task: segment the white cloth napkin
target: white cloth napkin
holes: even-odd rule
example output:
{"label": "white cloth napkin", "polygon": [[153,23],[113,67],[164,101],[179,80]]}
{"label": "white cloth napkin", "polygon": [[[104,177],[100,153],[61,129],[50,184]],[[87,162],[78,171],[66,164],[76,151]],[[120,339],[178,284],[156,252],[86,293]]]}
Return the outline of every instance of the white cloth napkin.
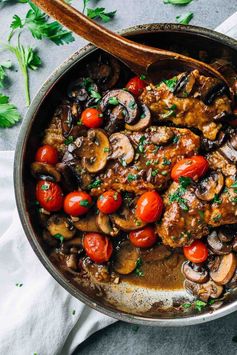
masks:
{"label": "white cloth napkin", "polygon": [[44,268],[34,253],[23,232],[15,205],[13,186],[13,164],[14,152],[0,152],[0,355],[56,355],[60,354],[64,355],[71,354],[80,343],[96,331],[114,322],[115,320],[89,308],[72,296],[59,285]]}
{"label": "white cloth napkin", "polygon": [[[70,355],[80,343],[96,331],[116,321],[87,307],[69,294],[54,280],[41,264],[32,250],[25,236],[19,220],[15,205],[13,186],[13,152],[0,152],[0,282],[0,355]],[[237,13],[236,13],[215,29],[237,39]]]}

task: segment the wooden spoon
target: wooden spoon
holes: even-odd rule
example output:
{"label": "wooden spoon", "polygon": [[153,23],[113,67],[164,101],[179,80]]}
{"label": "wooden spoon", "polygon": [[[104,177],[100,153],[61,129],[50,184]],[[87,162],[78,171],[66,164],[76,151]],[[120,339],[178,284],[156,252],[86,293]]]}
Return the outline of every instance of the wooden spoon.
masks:
{"label": "wooden spoon", "polygon": [[126,64],[134,72],[138,75],[146,74],[152,82],[157,82],[166,77],[166,73],[174,70],[178,72],[197,69],[204,75],[216,77],[227,83],[224,77],[216,70],[209,65],[189,57],[177,53],[156,48],[136,43],[121,36],[99,25],[62,0],[33,0],[31,1],[40,7],[43,11],[74,32],[95,45],[100,48],[118,58]]}

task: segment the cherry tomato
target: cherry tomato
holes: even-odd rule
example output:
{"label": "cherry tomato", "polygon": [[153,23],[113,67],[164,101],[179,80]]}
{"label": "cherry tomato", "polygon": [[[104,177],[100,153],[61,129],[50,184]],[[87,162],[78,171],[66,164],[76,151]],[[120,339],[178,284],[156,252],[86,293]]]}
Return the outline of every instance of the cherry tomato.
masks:
{"label": "cherry tomato", "polygon": [[94,262],[98,263],[102,263],[107,262],[110,258],[112,254],[113,249],[111,241],[109,240],[107,236],[97,233],[87,233],[84,237],[84,248],[86,252],[86,253]]}
{"label": "cherry tomato", "polygon": [[100,196],[97,201],[97,206],[100,211],[105,214],[109,214],[113,213],[118,210],[122,203],[122,199],[121,194],[113,190],[108,190],[110,191],[107,191]]}
{"label": "cherry tomato", "polygon": [[68,214],[72,216],[80,216],[87,213],[92,203],[92,199],[90,195],[84,192],[80,191],[70,192],[65,198],[64,203],[64,211]]}
{"label": "cherry tomato", "polygon": [[36,190],[36,198],[42,207],[46,210],[51,212],[52,211],[58,211],[62,208],[63,204],[63,193],[59,185],[55,183],[43,180],[41,180],[37,183]]}
{"label": "cherry tomato", "polygon": [[52,146],[48,145],[44,145],[37,149],[35,159],[38,163],[39,162],[50,164],[56,164],[58,161],[58,154],[57,149]]}
{"label": "cherry tomato", "polygon": [[101,126],[103,122],[103,115],[100,111],[95,108],[87,108],[82,112],[81,119],[83,125],[89,128],[97,128]]}
{"label": "cherry tomato", "polygon": [[154,229],[151,227],[144,227],[146,228],[136,231],[134,231],[130,232],[129,237],[129,238],[131,242],[134,246],[144,248],[148,248],[154,245],[157,240],[157,237],[155,233],[154,234]]}
{"label": "cherry tomato", "polygon": [[146,82],[137,76],[134,76],[136,77],[131,78],[127,84],[126,87],[130,93],[131,92],[133,95],[138,96],[142,93],[142,92],[146,86]]}
{"label": "cherry tomato", "polygon": [[171,173],[171,177],[174,181],[178,182],[180,177],[189,177],[193,179],[196,179],[201,177],[207,172],[209,165],[207,160],[202,156],[194,156],[192,157],[183,159],[176,163],[172,169]]}
{"label": "cherry tomato", "polygon": [[184,254],[186,258],[192,262],[197,263],[201,263],[205,261],[207,259],[208,255],[208,250],[205,244],[202,242],[198,240],[196,240],[189,246],[187,246],[183,247]]}
{"label": "cherry tomato", "polygon": [[163,207],[163,203],[162,199],[159,194],[155,191],[149,191],[140,196],[140,197],[137,202],[136,215],[138,218],[145,222],[150,223],[157,221],[160,217],[162,213]]}

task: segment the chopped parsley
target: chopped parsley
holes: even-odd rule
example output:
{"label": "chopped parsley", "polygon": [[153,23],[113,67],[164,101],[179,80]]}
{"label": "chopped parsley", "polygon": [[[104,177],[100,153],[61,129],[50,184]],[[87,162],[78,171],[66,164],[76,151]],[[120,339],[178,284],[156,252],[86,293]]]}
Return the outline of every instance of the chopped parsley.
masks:
{"label": "chopped parsley", "polygon": [[128,182],[131,182],[137,180],[137,175],[135,174],[128,174],[127,179]]}
{"label": "chopped parsley", "polygon": [[134,109],[136,106],[136,102],[133,100],[132,100],[128,103],[128,107],[131,109]]}
{"label": "chopped parsley", "polygon": [[101,98],[101,94],[93,90],[88,89],[89,92],[91,97],[94,98],[97,103]]}
{"label": "chopped parsley", "polygon": [[116,97],[113,97],[109,98],[108,102],[110,105],[114,105],[115,106],[119,104],[119,102],[117,98]]}
{"label": "chopped parsley", "polygon": [[198,213],[200,217],[201,221],[205,220],[204,219],[204,212],[201,210],[199,210]]}
{"label": "chopped parsley", "polygon": [[173,78],[167,80],[163,80],[163,81],[167,87],[168,87],[169,91],[173,92],[177,83],[178,79],[177,77],[173,77]]}
{"label": "chopped parsley", "polygon": [[146,76],[142,74],[140,77],[141,80],[145,80],[146,78]]}
{"label": "chopped parsley", "polygon": [[100,179],[96,179],[96,180],[88,185],[87,188],[91,190],[92,189],[97,187],[101,185],[101,183],[102,183]]}
{"label": "chopped parsley", "polygon": [[186,212],[189,210],[188,204],[187,206],[188,201],[182,197],[185,192],[187,187],[189,186],[192,181],[192,179],[188,177],[180,177],[179,179],[179,183],[180,185],[174,193],[169,195],[169,201],[170,203],[175,202],[177,202],[182,210]]}
{"label": "chopped parsley", "polygon": [[79,203],[80,206],[85,207],[89,207],[90,206],[90,202],[89,201],[85,199],[86,200],[81,200]]}
{"label": "chopped parsley", "polygon": [[58,233],[53,236],[53,237],[59,240],[60,240],[61,244],[63,243],[64,239],[64,237],[59,233]]}
{"label": "chopped parsley", "polygon": [[213,216],[213,221],[216,222],[221,221],[219,220],[223,217],[222,216],[220,213],[218,214],[214,217]]}
{"label": "chopped parsley", "polygon": [[187,187],[192,183],[192,179],[189,177],[180,177],[179,180],[179,182],[182,188],[186,189],[186,187]]}
{"label": "chopped parsley", "polygon": [[127,165],[126,161],[122,158],[119,160],[122,166],[124,167],[128,166]]}
{"label": "chopped parsley", "polygon": [[158,174],[159,170],[157,169],[153,170],[152,169],[151,175],[154,177]]}
{"label": "chopped parsley", "polygon": [[221,204],[222,202],[223,201],[219,198],[218,194],[215,194],[214,199],[213,197],[212,203]]}
{"label": "chopped parsley", "polygon": [[237,188],[237,181],[236,181],[229,187],[233,188]]}
{"label": "chopped parsley", "polygon": [[188,25],[189,23],[192,19],[194,15],[192,12],[186,12],[188,13],[184,13],[183,15],[176,16],[176,18],[177,22],[181,24]]}
{"label": "chopped parsley", "polygon": [[190,3],[191,2],[193,1],[191,0],[163,0],[164,2],[164,4],[168,4],[179,5],[186,5]]}
{"label": "chopped parsley", "polygon": [[74,141],[74,137],[73,136],[69,136],[66,140],[65,138],[64,144],[68,145],[72,143]]}
{"label": "chopped parsley", "polygon": [[97,7],[93,9],[91,8],[87,8],[87,16],[91,19],[101,20],[102,22],[106,23],[112,20],[116,13],[116,11],[106,12],[105,8],[101,7]]}
{"label": "chopped parsley", "polygon": [[194,307],[197,311],[201,312],[203,308],[205,308],[207,305],[207,303],[200,300],[196,300],[194,303]]}
{"label": "chopped parsley", "polygon": [[182,307],[185,309],[187,309],[191,307],[193,305],[190,303],[186,303],[182,304]]}
{"label": "chopped parsley", "polygon": [[172,143],[176,144],[179,140],[181,138],[178,136],[174,136],[173,141],[172,139]]}
{"label": "chopped parsley", "polygon": [[171,163],[170,159],[169,161],[166,157],[164,158],[163,159],[162,165],[170,165]]}
{"label": "chopped parsley", "polygon": [[144,276],[144,273],[141,269],[141,267],[143,263],[141,257],[139,257],[136,262],[135,274],[140,277]]}
{"label": "chopped parsley", "polygon": [[21,283],[16,283],[16,287],[22,287],[24,285]]}
{"label": "chopped parsley", "polygon": [[75,315],[76,311],[74,309],[72,312],[72,315]]}
{"label": "chopped parsley", "polygon": [[109,152],[110,151],[109,147],[105,147],[104,150],[104,152]]}
{"label": "chopped parsley", "polygon": [[50,187],[49,184],[45,183],[46,184],[41,185],[41,190],[45,191],[49,190]]}
{"label": "chopped parsley", "polygon": [[143,136],[139,139],[138,149],[139,153],[143,153],[144,151],[144,146],[148,143],[146,142],[146,138],[147,137]]}

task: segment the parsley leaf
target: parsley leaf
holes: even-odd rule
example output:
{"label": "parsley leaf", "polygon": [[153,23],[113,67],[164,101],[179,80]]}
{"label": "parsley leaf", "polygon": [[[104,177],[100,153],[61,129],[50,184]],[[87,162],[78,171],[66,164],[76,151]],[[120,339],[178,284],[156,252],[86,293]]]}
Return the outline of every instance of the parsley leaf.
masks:
{"label": "parsley leaf", "polygon": [[58,234],[53,235],[53,237],[59,240],[60,240],[61,244],[63,243],[64,239],[63,235],[59,234],[61,233],[56,233]]}
{"label": "parsley leaf", "polygon": [[98,19],[102,20],[102,22],[106,23],[110,21],[115,16],[116,12],[116,10],[111,12],[105,12],[105,8],[101,7],[101,8],[98,7],[94,9],[88,8],[87,9],[87,16],[91,19]]}
{"label": "parsley leaf", "polygon": [[173,92],[178,81],[178,78],[177,77],[173,77],[173,78],[167,80],[163,80],[163,81],[167,87],[168,87],[169,91]]}
{"label": "parsley leaf", "polygon": [[191,21],[193,17],[193,13],[192,12],[188,12],[182,15],[178,16],[176,16],[176,18],[177,22],[181,24],[188,25],[190,21]]}
{"label": "parsley leaf", "polygon": [[137,180],[137,175],[135,174],[130,174],[132,173],[128,174],[127,179],[128,182],[131,182]]}
{"label": "parsley leaf", "polygon": [[207,303],[200,300],[198,300],[194,302],[195,309],[199,311],[200,312],[201,312],[203,308],[207,306]]}
{"label": "parsley leaf", "polygon": [[5,81],[7,76],[6,73],[6,69],[10,69],[12,65],[12,64],[10,60],[7,60],[7,61],[0,63],[0,88],[3,88],[5,85]]}
{"label": "parsley leaf", "polygon": [[141,269],[141,267],[143,263],[141,257],[139,257],[136,262],[135,274],[140,277],[145,275],[144,274],[144,273]]}
{"label": "parsley leaf", "polygon": [[86,207],[86,208],[90,206],[90,202],[89,201],[85,199],[86,200],[81,200],[79,203],[80,206],[85,207]]}
{"label": "parsley leaf", "polygon": [[181,5],[186,5],[190,3],[191,2],[193,1],[191,0],[164,0],[165,5],[166,4]]}
{"label": "parsley leaf", "polygon": [[101,180],[97,178],[94,182],[90,183],[87,187],[88,189],[92,189],[97,187],[101,185]]}
{"label": "parsley leaf", "polygon": [[13,104],[9,103],[9,97],[5,96],[0,93],[0,127],[3,128],[8,128],[12,126],[17,123],[20,119],[20,115],[16,108]]}

